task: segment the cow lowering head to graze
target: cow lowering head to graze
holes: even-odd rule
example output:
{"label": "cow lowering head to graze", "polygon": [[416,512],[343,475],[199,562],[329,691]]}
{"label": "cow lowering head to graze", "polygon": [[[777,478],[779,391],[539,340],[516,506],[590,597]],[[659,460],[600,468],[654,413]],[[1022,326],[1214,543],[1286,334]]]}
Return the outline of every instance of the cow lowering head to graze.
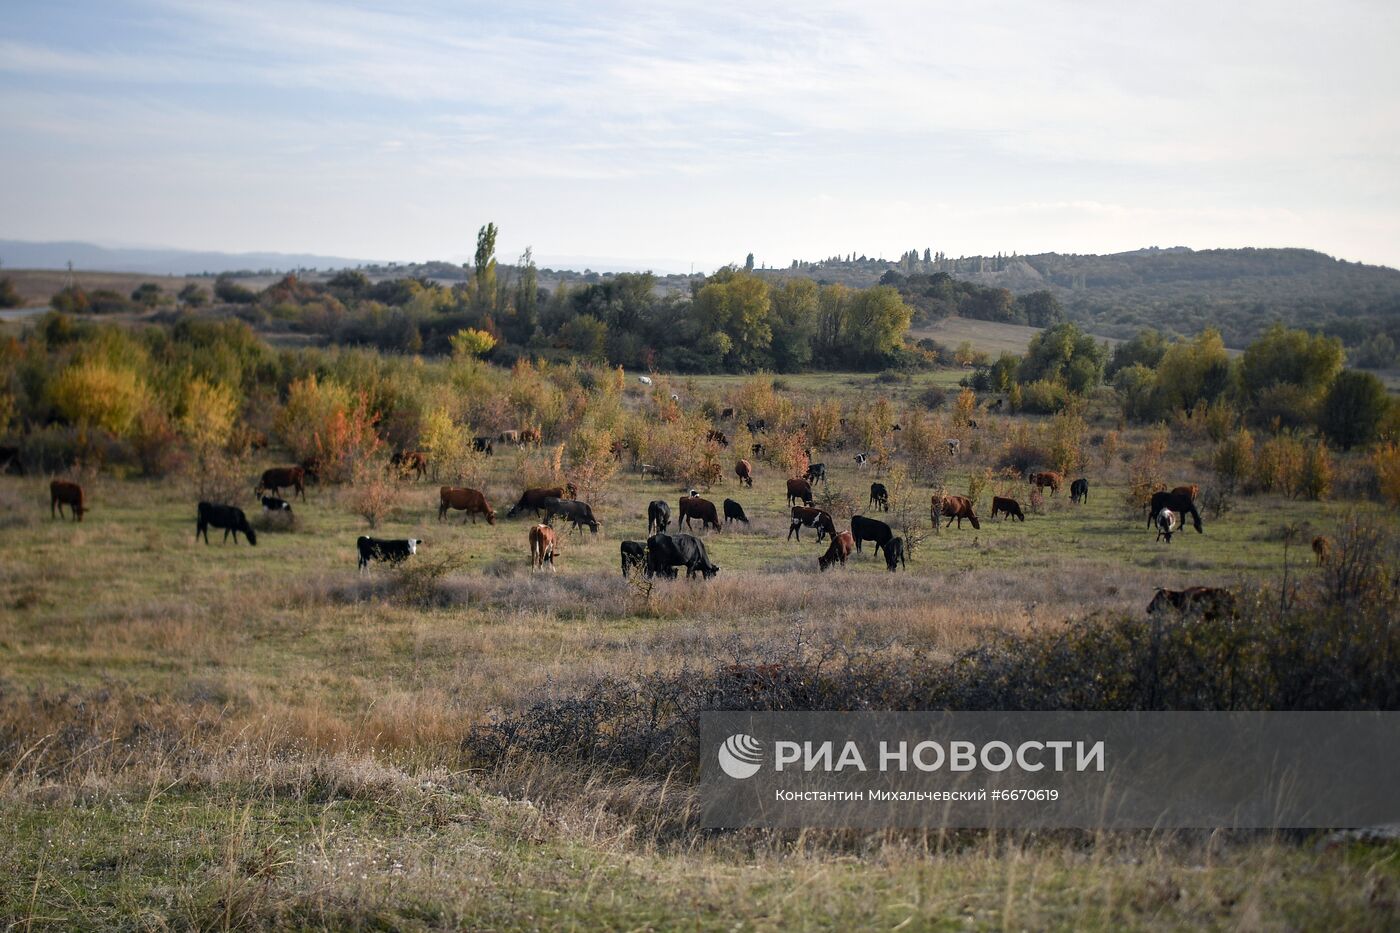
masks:
{"label": "cow lowering head to graze", "polygon": [[858,468],[864,469],[868,465],[869,457],[869,453],[859,453],[854,456],[854,461]]}
{"label": "cow lowering head to graze", "polygon": [[236,545],[238,541],[238,534],[242,531],[250,545],[256,546],[256,534],[248,521],[244,512],[238,507],[199,502],[197,508],[196,542],[202,535],[208,546],[208,527],[224,530],[223,542],[226,543],[231,532]]}
{"label": "cow lowering head to graze", "polygon": [[726,524],[736,520],[748,526],[749,522],[741,504],[732,499],[726,498],[723,502],[723,509],[724,519]]}
{"label": "cow lowering head to graze", "polygon": [[995,521],[999,514],[1009,519],[1014,517],[1024,523],[1025,519],[1023,511],[1017,500],[1013,498],[994,496],[992,500],[991,518]]}
{"label": "cow lowering head to graze", "polygon": [[891,527],[885,522],[856,515],[851,518],[851,533],[854,539],[855,548],[858,553],[862,553],[862,541],[870,541],[875,544],[877,552],[894,536]]}
{"label": "cow lowering head to graze", "polygon": [[416,481],[423,479],[427,473],[427,459],[425,454],[420,451],[397,450],[391,456],[388,469],[393,472],[401,478],[407,478],[411,473]]}
{"label": "cow lowering head to graze", "polygon": [[473,438],[473,448],[475,452],[481,453],[488,457],[494,456],[494,439],[488,436],[479,436]]}
{"label": "cow lowering head to graze", "polygon": [[973,504],[969,498],[961,496],[933,496],[931,502],[931,519],[936,525],[940,516],[948,517],[947,527],[951,526],[955,518],[961,529],[961,521],[965,518],[970,521],[974,529],[980,529],[980,523],[974,512]]}
{"label": "cow lowering head to graze", "polygon": [[740,459],[735,466],[735,473],[741,485],[752,488],[753,484],[753,473],[752,466],[748,460],[744,459]]}
{"label": "cow lowering head to graze", "polygon": [[824,463],[812,463],[809,466],[803,478],[809,483],[814,483],[818,481],[826,483],[826,469]]}
{"label": "cow lowering head to graze", "polygon": [[291,514],[292,510],[291,503],[283,499],[273,496],[263,496],[260,501],[264,512],[280,512]]}
{"label": "cow lowering head to graze", "polygon": [[838,562],[844,567],[847,559],[856,543],[851,532],[841,532],[832,536],[830,545],[825,554],[818,557],[819,570],[824,571],[830,566]]}
{"label": "cow lowering head to graze", "polygon": [[1147,510],[1148,516],[1148,529],[1152,528],[1156,523],[1159,512],[1164,509],[1169,509],[1182,517],[1183,524],[1185,516],[1190,516],[1198,533],[1203,533],[1203,526],[1199,511],[1189,496],[1167,491],[1159,491],[1152,494]]}
{"label": "cow lowering head to graze", "polygon": [[1077,478],[1070,485],[1071,501],[1075,503],[1086,503],[1089,489],[1087,480],[1083,478]]}
{"label": "cow lowering head to graze", "polygon": [[517,502],[507,513],[508,519],[519,513],[528,510],[533,511],[537,519],[544,507],[544,500],[548,498],[573,498],[577,493],[572,483],[562,486],[526,489]]}
{"label": "cow lowering head to graze", "polygon": [[1174,612],[1184,615],[1198,615],[1205,621],[1236,617],[1238,613],[1235,595],[1227,589],[1215,587],[1191,587],[1181,591],[1158,588],[1147,608],[1147,614]]}
{"label": "cow lowering head to graze", "polygon": [[1199,485],[1195,484],[1180,485],[1170,490],[1173,495],[1180,496],[1184,496],[1194,503],[1199,497]]}
{"label": "cow lowering head to graze", "polygon": [[682,527],[692,529],[692,519],[699,519],[702,523],[702,530],[708,527],[713,527],[718,532],[721,528],[715,504],[711,501],[693,495],[679,499],[678,523],[678,530]]}
{"label": "cow lowering head to graze", "polygon": [[1183,524],[1180,515],[1166,507],[1158,511],[1155,521],[1157,532],[1156,540],[1160,541],[1164,538],[1169,545],[1173,535]]}
{"label": "cow lowering head to graze", "polygon": [[721,447],[728,447],[730,442],[728,438],[723,432],[716,430],[708,430],[706,438],[708,442],[712,442]]}
{"label": "cow lowering head to graze", "polygon": [[537,524],[530,528],[528,536],[532,571],[542,570],[547,563],[552,572],[557,572],[555,557],[558,546],[558,539],[552,528],[544,524]]}
{"label": "cow lowering head to graze", "polygon": [[1037,489],[1050,488],[1052,496],[1058,493],[1063,483],[1063,478],[1060,473],[1052,472],[1037,472],[1030,475],[1030,484],[1036,486]]}
{"label": "cow lowering head to graze", "polygon": [[75,482],[63,480],[54,480],[50,482],[51,504],[51,517],[63,518],[63,505],[69,507],[72,520],[80,523],[86,510],[83,488]]}
{"label": "cow lowering head to graze", "polygon": [[649,503],[647,512],[648,522],[648,535],[665,532],[669,526],[671,519],[669,505],[663,500],[654,500]]}
{"label": "cow lowering head to graze", "polygon": [[423,544],[422,539],[379,539],[361,535],[356,542],[358,557],[358,569],[362,572],[366,572],[371,561],[385,562],[393,566],[405,561],[408,557],[416,554],[418,547]]}
{"label": "cow lowering head to graze", "polygon": [[896,572],[899,566],[903,566],[907,571],[907,562],[905,556],[905,543],[903,537],[895,537],[885,544],[884,550],[887,568],[891,572]]}
{"label": "cow lowering head to graze", "polygon": [[1332,561],[1332,542],[1328,537],[1320,535],[1313,538],[1311,543],[1311,547],[1316,557],[1316,564],[1320,567],[1325,567],[1330,565]]}
{"label": "cow lowering head to graze", "polygon": [[552,524],[552,520],[555,515],[561,515],[571,523],[573,530],[580,530],[586,526],[595,536],[602,523],[596,519],[589,504],[575,500],[550,497],[544,500],[545,524]]}
{"label": "cow lowering head to graze", "polygon": [[474,525],[478,514],[484,516],[489,525],[495,525],[496,514],[481,491],[463,487],[441,486],[440,494],[439,521],[443,521],[449,510],[459,510],[465,512],[463,523],[465,524],[469,516]]}
{"label": "cow lowering head to graze", "polygon": [[632,570],[645,571],[646,561],[646,543],[642,541],[634,541],[626,540],[621,542],[620,549],[622,575],[626,578]]}
{"label": "cow lowering head to graze", "polygon": [[800,528],[805,527],[814,528],[817,532],[817,542],[821,541],[828,535],[836,535],[836,530],[832,516],[823,510],[810,507],[798,506],[792,506],[791,519],[788,541],[795,535],[800,543]]}
{"label": "cow lowering head to graze", "polygon": [[530,427],[519,430],[519,442],[522,446],[527,445],[538,445],[542,443],[543,436],[540,428]]}
{"label": "cow lowering head to graze", "polygon": [[260,497],[264,491],[280,496],[281,489],[291,487],[294,491],[294,496],[299,495],[305,501],[305,493],[304,482],[306,473],[303,467],[299,466],[272,468],[264,471],[253,495]]}
{"label": "cow lowering head to graze", "polygon": [[793,505],[794,501],[799,499],[808,507],[812,506],[814,501],[810,482],[805,479],[787,479],[787,497],[789,506]]}
{"label": "cow lowering head to graze", "polygon": [[727,407],[722,410],[720,416],[721,420],[732,420],[734,417],[734,409],[731,407]]}
{"label": "cow lowering head to graze", "polygon": [[658,534],[650,537],[647,543],[647,577],[659,575],[671,577],[675,575],[674,567],[685,566],[687,578],[693,578],[698,572],[706,580],[718,574],[720,568],[709,560],[704,542],[690,534]]}
{"label": "cow lowering head to graze", "polygon": [[879,482],[873,482],[870,487],[870,496],[868,504],[872,506],[877,510],[889,511],[890,507],[889,502],[889,494],[885,485]]}
{"label": "cow lowering head to graze", "polygon": [[747,422],[746,427],[750,434],[765,432],[767,427],[765,419],[755,419]]}

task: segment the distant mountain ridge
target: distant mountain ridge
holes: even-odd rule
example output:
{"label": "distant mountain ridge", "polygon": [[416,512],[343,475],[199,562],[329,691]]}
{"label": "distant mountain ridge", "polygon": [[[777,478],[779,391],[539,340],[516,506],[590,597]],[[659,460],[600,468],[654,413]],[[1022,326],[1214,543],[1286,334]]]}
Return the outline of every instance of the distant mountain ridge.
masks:
{"label": "distant mountain ridge", "polygon": [[368,264],[367,260],[311,254],[266,252],[232,253],[161,248],[106,247],[80,241],[35,242],[0,239],[0,259],[4,268],[31,269],[64,269],[70,261],[79,271],[127,272],[160,275],[196,275],[204,273],[283,271],[302,269],[336,269]]}

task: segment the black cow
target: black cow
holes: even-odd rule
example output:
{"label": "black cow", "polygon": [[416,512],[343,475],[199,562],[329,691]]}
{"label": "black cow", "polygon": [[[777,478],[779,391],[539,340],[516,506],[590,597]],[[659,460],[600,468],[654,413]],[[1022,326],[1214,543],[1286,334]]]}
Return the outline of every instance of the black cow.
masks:
{"label": "black cow", "polygon": [[244,533],[250,546],[256,546],[256,534],[248,521],[244,512],[238,507],[200,502],[197,507],[197,520],[196,541],[202,534],[208,546],[208,527],[224,530],[224,544],[228,541],[229,533],[233,534],[235,544],[237,544],[239,531]]}
{"label": "black cow", "polygon": [[765,448],[762,443],[754,443],[751,447],[752,456],[756,459],[760,458],[763,456]]}
{"label": "black cow", "polygon": [[905,557],[905,543],[903,537],[894,537],[885,543],[884,550],[887,568],[891,572],[897,572],[897,565],[903,565],[907,571],[907,563]]}
{"label": "black cow", "polygon": [[358,567],[361,572],[366,571],[371,560],[381,561],[396,565],[417,553],[417,547],[423,543],[422,539],[377,539],[361,535],[357,540],[357,548],[359,556]]}
{"label": "black cow", "polygon": [[645,571],[646,565],[646,543],[642,541],[622,541],[620,546],[621,560],[621,571],[623,576],[627,577],[631,569],[638,569]]}
{"label": "black cow", "polygon": [[1155,523],[1158,513],[1165,509],[1171,510],[1181,516],[1183,525],[1186,516],[1190,516],[1198,533],[1203,533],[1202,521],[1199,513],[1194,503],[1189,495],[1173,492],[1157,492],[1152,495],[1148,510],[1148,523],[1149,530]]}
{"label": "black cow", "polygon": [[871,483],[869,504],[874,506],[876,510],[889,511],[889,494],[887,489],[884,484],[877,482]]}
{"label": "black cow", "polygon": [[292,506],[288,501],[274,496],[263,496],[260,501],[264,511],[269,512],[281,511],[290,514],[292,511]]}
{"label": "black cow", "polygon": [[749,521],[746,516],[741,504],[734,500],[726,498],[723,502],[723,512],[726,525],[732,521],[738,521],[748,525]]}
{"label": "black cow", "polygon": [[580,530],[585,525],[589,527],[591,533],[595,535],[601,523],[594,516],[588,503],[555,497],[546,497],[542,503],[545,513],[544,524],[551,524],[554,515],[561,515],[571,522],[574,530]]}
{"label": "black cow", "polygon": [[489,457],[494,455],[494,438],[487,436],[474,437],[473,442],[474,451],[482,453]]}
{"label": "black cow", "polygon": [[663,500],[652,500],[648,506],[648,526],[647,530],[649,535],[653,533],[653,525],[656,533],[664,533],[670,524],[671,515],[668,503]]}
{"label": "black cow", "polygon": [[766,430],[766,419],[755,419],[747,422],[746,426],[749,433],[760,433]]}
{"label": "black cow", "polygon": [[851,532],[853,536],[857,553],[862,553],[861,542],[865,540],[872,541],[876,546],[877,552],[884,547],[885,543],[893,538],[893,532],[889,525],[881,521],[857,515],[851,518]]}
{"label": "black cow", "polygon": [[697,571],[707,580],[717,574],[720,568],[709,560],[704,543],[692,534],[656,534],[649,538],[647,544],[647,577],[659,574],[673,576],[672,567],[685,566],[687,579],[693,578]]}
{"label": "black cow", "polygon": [[804,477],[810,484],[819,481],[826,483],[826,471],[824,463],[814,463],[809,465]]}
{"label": "black cow", "polygon": [[1083,478],[1077,478],[1070,485],[1071,501],[1076,503],[1087,502],[1087,498],[1089,489],[1087,480]]}

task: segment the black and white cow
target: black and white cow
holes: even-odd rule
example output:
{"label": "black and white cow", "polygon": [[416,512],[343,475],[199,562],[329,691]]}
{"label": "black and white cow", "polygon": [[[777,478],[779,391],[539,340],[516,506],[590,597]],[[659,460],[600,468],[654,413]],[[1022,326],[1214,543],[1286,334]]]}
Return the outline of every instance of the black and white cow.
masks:
{"label": "black and white cow", "polygon": [[261,496],[261,503],[262,507],[265,512],[284,512],[290,514],[292,510],[291,504],[287,501],[278,497],[272,496]]}
{"label": "black and white cow", "polygon": [[359,556],[358,566],[360,571],[366,571],[371,560],[387,562],[392,565],[397,565],[416,553],[419,546],[423,543],[422,539],[378,539],[361,535],[357,540],[357,548]]}

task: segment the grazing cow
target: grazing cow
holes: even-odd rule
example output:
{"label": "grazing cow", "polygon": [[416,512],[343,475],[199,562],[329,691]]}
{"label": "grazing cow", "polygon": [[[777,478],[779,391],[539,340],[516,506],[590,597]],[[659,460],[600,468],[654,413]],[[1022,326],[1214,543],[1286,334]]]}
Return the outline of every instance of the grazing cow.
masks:
{"label": "grazing cow", "polygon": [[84,502],[84,495],[82,487],[78,484],[70,481],[60,480],[54,480],[50,482],[51,502],[51,517],[63,518],[63,505],[69,506],[71,516],[73,521],[80,522],[86,509]]}
{"label": "grazing cow", "polygon": [[826,483],[826,471],[824,463],[812,463],[809,466],[803,478],[809,483],[814,483],[818,481]]}
{"label": "grazing cow", "polygon": [[734,410],[732,407],[728,407],[723,409],[720,415],[721,420],[729,420],[734,418]]}
{"label": "grazing cow", "polygon": [[540,429],[531,427],[519,430],[519,442],[522,446],[530,444],[539,445],[542,441],[542,433]]}
{"label": "grazing cow", "polygon": [[272,496],[262,496],[261,501],[262,508],[266,512],[285,512],[290,515],[292,512],[292,507],[290,503],[283,499]]}
{"label": "grazing cow", "polygon": [[545,524],[538,524],[531,527],[528,534],[532,571],[542,570],[547,563],[552,573],[557,571],[555,559],[558,544],[557,537],[552,528]]}
{"label": "grazing cow", "polygon": [[980,523],[974,512],[973,503],[967,497],[959,496],[933,496],[931,503],[931,519],[936,525],[940,516],[948,517],[947,527],[952,525],[955,518],[960,529],[962,521],[965,517],[970,521],[974,529],[980,529]]}
{"label": "grazing cow", "polygon": [[887,489],[883,483],[877,482],[873,482],[870,487],[870,496],[868,504],[874,506],[876,510],[889,511],[890,507],[889,502],[889,494]]}
{"label": "grazing cow", "polygon": [[831,543],[827,551],[818,558],[819,570],[824,571],[830,566],[838,562],[844,567],[853,547],[857,542],[853,541],[852,532],[841,532],[832,536]]}
{"label": "grazing cow", "polygon": [[747,422],[746,426],[749,433],[761,433],[767,430],[766,419],[755,419]]}
{"label": "grazing cow", "polygon": [[993,496],[991,516],[994,521],[1000,513],[1009,519],[1014,517],[1024,523],[1025,519],[1023,511],[1017,500],[1005,497]]}
{"label": "grazing cow", "polygon": [[518,501],[507,513],[508,518],[528,509],[534,512],[537,518],[544,507],[544,500],[548,498],[573,498],[577,493],[573,484],[568,483],[561,487],[533,488],[525,490]]}
{"label": "grazing cow", "polygon": [[[495,525],[495,513],[481,491],[469,488],[444,486],[440,490],[439,521],[443,521],[449,509],[465,511],[475,525],[478,513],[485,517],[489,525]],[[464,515],[464,525],[468,518]]]}
{"label": "grazing cow", "polygon": [[199,502],[197,508],[197,518],[196,541],[202,536],[208,546],[208,528],[224,529],[223,541],[226,543],[231,532],[237,545],[239,532],[243,533],[251,546],[256,546],[256,535],[242,510],[233,506],[212,504],[207,502]]}
{"label": "grazing cow", "polygon": [[723,512],[726,525],[732,521],[738,521],[748,525],[749,521],[740,503],[732,499],[726,498],[723,502]]}
{"label": "grazing cow", "polygon": [[685,565],[687,578],[693,578],[698,571],[706,580],[718,574],[720,568],[709,560],[704,542],[690,534],[656,534],[649,538],[647,544],[647,576],[661,575],[674,577],[675,573],[671,568]]}
{"label": "grazing cow", "polygon": [[869,457],[868,453],[861,453],[854,456],[854,460],[858,468],[864,468],[867,466]]}
{"label": "grazing cow", "polygon": [[905,543],[903,537],[894,537],[886,544],[884,549],[887,567],[890,572],[896,572],[899,565],[907,569],[907,562],[905,556]]}
{"label": "grazing cow", "polygon": [[1159,588],[1146,609],[1149,614],[1175,611],[1183,615],[1199,614],[1203,620],[1211,620],[1236,617],[1238,611],[1234,594],[1227,589],[1215,587],[1191,587],[1181,591],[1176,591]]}
{"label": "grazing cow", "polygon": [[891,429],[892,432],[898,432],[902,431],[902,426],[899,424],[895,424]]}
{"label": "grazing cow", "polygon": [[301,466],[271,468],[264,471],[253,495],[260,497],[264,491],[270,492],[274,495],[280,495],[280,489],[290,487],[294,489],[294,496],[299,495],[305,500],[304,480],[306,475],[305,469]]}
{"label": "grazing cow", "polygon": [[822,541],[827,534],[835,536],[836,530],[833,521],[829,513],[815,508],[799,506],[793,506],[788,541],[795,535],[800,543],[800,529],[804,527],[815,528],[817,532],[817,542]]}
{"label": "grazing cow", "polygon": [[361,572],[366,572],[371,561],[385,562],[393,566],[405,561],[408,557],[416,554],[418,547],[423,544],[423,539],[379,539],[361,535],[357,540],[358,568]]}
{"label": "grazing cow", "polygon": [[794,500],[800,499],[808,507],[812,506],[814,501],[810,481],[803,479],[787,479],[787,495],[789,506],[793,505]]}
{"label": "grazing cow", "polygon": [[1075,503],[1086,503],[1089,489],[1087,480],[1083,478],[1077,478],[1070,484],[1071,501]]}
{"label": "grazing cow", "polygon": [[717,511],[713,502],[696,496],[692,489],[692,495],[679,499],[678,527],[692,528],[692,519],[698,519],[702,521],[702,530],[711,526],[717,531],[721,529]]}
{"label": "grazing cow", "polygon": [[640,384],[649,386],[653,384],[653,380],[649,376],[643,375],[638,376],[638,381]]}
{"label": "grazing cow", "polygon": [[520,432],[517,430],[502,431],[497,437],[496,440],[501,443],[518,446],[520,443]]}
{"label": "grazing cow", "polygon": [[646,563],[646,543],[642,541],[622,541],[620,546],[622,575],[626,578],[633,569],[645,571]]}
{"label": "grazing cow", "polygon": [[1063,483],[1063,478],[1060,473],[1052,472],[1037,472],[1030,475],[1030,484],[1036,486],[1038,490],[1049,487],[1051,491],[1052,496],[1058,492]]}
{"label": "grazing cow", "polygon": [[1172,494],[1178,496],[1184,496],[1188,498],[1193,502],[1199,497],[1199,486],[1195,484],[1177,486],[1170,490]]}
{"label": "grazing cow", "polygon": [[729,447],[729,440],[724,433],[716,430],[709,430],[707,433],[707,442],[713,442],[722,447]]}
{"label": "grazing cow", "polygon": [[956,457],[960,450],[960,440],[955,438],[951,438],[944,441],[950,457]]}
{"label": "grazing cow", "polygon": [[398,473],[401,478],[406,478],[411,472],[416,480],[424,479],[427,473],[427,462],[426,455],[419,451],[409,451],[399,450],[394,452],[390,459],[390,468]]}
{"label": "grazing cow", "polygon": [[678,394],[672,393],[670,396],[670,400],[673,402],[679,403],[680,399]]}
{"label": "grazing cow", "polygon": [[754,458],[758,459],[762,457],[765,449],[763,443],[754,443],[751,447],[751,453]]}
{"label": "grazing cow", "polygon": [[750,489],[753,486],[752,467],[748,460],[740,459],[735,466],[735,472],[741,485],[747,485]]}
{"label": "grazing cow", "polygon": [[649,537],[653,532],[653,526],[656,533],[665,532],[669,525],[671,518],[669,506],[664,500],[652,500],[648,506],[648,526],[647,530]]}
{"label": "grazing cow", "polygon": [[473,437],[473,447],[476,452],[482,453],[489,457],[494,455],[494,443],[493,438],[486,436]]}
{"label": "grazing cow", "polygon": [[1173,534],[1183,526],[1182,516],[1170,509],[1164,508],[1158,511],[1155,521],[1157,532],[1156,540],[1160,541],[1164,538],[1169,545]]}
{"label": "grazing cow", "polygon": [[1311,543],[1311,547],[1316,557],[1317,566],[1321,567],[1330,566],[1332,559],[1332,542],[1328,537],[1320,535],[1314,538]]}
{"label": "grazing cow", "polygon": [[571,522],[574,530],[581,530],[583,526],[587,526],[592,534],[596,535],[601,523],[594,516],[588,503],[556,497],[546,497],[542,503],[545,513],[544,524],[551,524],[554,515],[561,515]]}
{"label": "grazing cow", "polygon": [[1177,494],[1173,492],[1161,491],[1153,493],[1148,508],[1148,527],[1150,528],[1155,524],[1159,512],[1164,509],[1169,509],[1175,512],[1183,518],[1188,515],[1192,518],[1194,526],[1198,533],[1203,533],[1203,527],[1200,515],[1193,501],[1187,496]]}
{"label": "grazing cow", "polygon": [[892,530],[889,525],[885,522],[856,515],[851,518],[851,533],[854,538],[855,548],[858,553],[862,553],[861,542],[870,541],[875,544],[877,552],[890,540],[894,537]]}

